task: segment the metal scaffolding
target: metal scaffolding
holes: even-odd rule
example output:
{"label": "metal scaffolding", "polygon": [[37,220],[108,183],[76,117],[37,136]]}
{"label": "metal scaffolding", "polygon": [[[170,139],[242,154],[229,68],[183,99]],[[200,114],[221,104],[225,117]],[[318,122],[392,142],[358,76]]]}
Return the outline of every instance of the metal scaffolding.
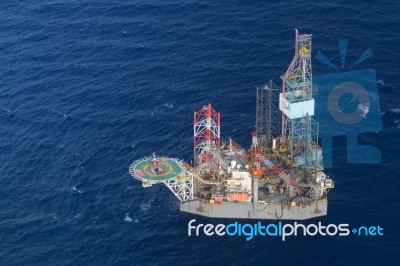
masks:
{"label": "metal scaffolding", "polygon": [[210,104],[206,105],[199,111],[194,113],[194,165],[199,176],[205,179],[214,180],[219,180],[220,160],[221,160],[220,151],[220,114],[214,110]]}
{"label": "metal scaffolding", "polygon": [[163,182],[180,201],[183,202],[193,200],[194,196],[194,175],[188,172],[186,172],[175,178],[164,181]]}
{"label": "metal scaffolding", "polygon": [[296,29],[295,55],[288,69],[282,78],[283,81],[282,86],[283,91],[280,97],[280,103],[279,108],[282,112],[282,134],[284,141],[288,143],[291,157],[295,165],[305,168],[322,169],[322,156],[320,147],[318,145],[318,123],[311,118],[314,113],[314,100],[312,97],[312,79],[311,56],[311,35],[305,34],[300,35]]}
{"label": "metal scaffolding", "polygon": [[280,114],[278,106],[278,97],[279,89],[270,79],[269,83],[257,88],[256,109],[256,134],[258,141],[258,145],[262,150],[271,149],[272,143],[273,138],[277,137],[279,130],[279,118]]}
{"label": "metal scaffolding", "polygon": [[284,82],[284,90],[285,96],[291,103],[309,100],[312,98],[312,78],[311,55],[311,41],[312,35],[308,34],[303,34],[299,35],[298,30],[296,30],[296,34],[295,55],[285,74],[282,78]]}
{"label": "metal scaffolding", "polygon": [[322,153],[321,149],[318,144],[319,127],[319,123],[314,120],[311,116],[303,117],[291,120],[292,119],[286,119],[286,125],[287,125],[290,138],[288,140],[291,148],[291,152],[292,158],[296,158],[295,164],[303,168],[308,168],[323,169],[322,158]]}

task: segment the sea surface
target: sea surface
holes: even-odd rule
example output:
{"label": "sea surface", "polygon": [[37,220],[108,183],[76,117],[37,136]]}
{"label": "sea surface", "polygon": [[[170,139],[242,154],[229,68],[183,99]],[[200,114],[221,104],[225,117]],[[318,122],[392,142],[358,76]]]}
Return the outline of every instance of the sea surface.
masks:
{"label": "sea surface", "polygon": [[[400,4],[395,1],[207,1],[48,0],[36,1],[2,0],[0,7],[0,265],[331,265],[399,265],[400,180],[399,153],[400,145],[400,48]],[[368,164],[346,163],[346,135],[334,137],[333,166],[326,171],[335,181],[335,188],[329,192],[329,215],[309,222],[348,223],[355,226],[379,225],[384,228],[384,236],[368,237],[292,237],[284,242],[274,237],[258,237],[248,242],[242,237],[196,237],[187,235],[187,222],[194,218],[200,223],[229,223],[233,220],[213,220],[181,213],[178,201],[166,186],[160,185],[145,189],[128,174],[130,162],[154,152],[190,161],[193,156],[193,112],[210,102],[221,113],[222,121],[221,136],[232,137],[246,148],[251,144],[250,132],[255,128],[255,88],[272,79],[278,84],[293,56],[294,28],[313,35],[313,57],[319,50],[340,67],[338,39],[349,39],[346,62],[350,65],[369,47],[374,56],[353,69],[375,69],[379,92],[380,114],[383,125],[381,130],[359,134],[359,141],[379,148],[382,163]],[[314,76],[347,70],[330,68],[313,59]]]}

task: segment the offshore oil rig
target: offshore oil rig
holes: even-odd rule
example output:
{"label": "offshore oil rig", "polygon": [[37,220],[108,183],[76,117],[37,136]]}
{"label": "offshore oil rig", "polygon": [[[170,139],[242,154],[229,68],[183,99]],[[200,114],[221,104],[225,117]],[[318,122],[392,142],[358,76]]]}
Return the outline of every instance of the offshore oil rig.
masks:
{"label": "offshore oil rig", "polygon": [[144,188],[160,183],[165,184],[180,201],[180,211],[204,216],[220,218],[279,219],[302,220],[326,215],[328,202],[327,195],[329,190],[334,187],[334,182],[323,172],[322,151],[318,143],[318,123],[313,119],[315,104],[312,93],[311,43],[312,35],[299,33],[296,29],[295,52],[294,58],[283,76],[281,91],[271,80],[268,84],[257,88],[256,115],[256,129],[252,134],[252,144],[248,152],[232,139],[222,141],[220,137],[220,114],[209,104],[194,114],[194,160],[192,166],[178,159],[154,155],[137,160],[130,165],[129,172],[136,179],[142,182]]}

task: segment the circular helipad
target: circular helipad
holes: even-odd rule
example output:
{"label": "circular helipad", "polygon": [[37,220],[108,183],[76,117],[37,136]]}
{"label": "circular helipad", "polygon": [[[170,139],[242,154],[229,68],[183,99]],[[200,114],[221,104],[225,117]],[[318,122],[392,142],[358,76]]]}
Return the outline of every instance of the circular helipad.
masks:
{"label": "circular helipad", "polygon": [[[181,162],[177,159],[165,157],[147,157],[138,160],[132,163],[129,169],[130,174],[135,178],[141,181],[148,182],[146,181],[156,182],[160,182],[174,178],[181,173],[184,172]],[[158,174],[153,170],[152,165],[152,160],[156,159],[158,162],[159,171]]]}

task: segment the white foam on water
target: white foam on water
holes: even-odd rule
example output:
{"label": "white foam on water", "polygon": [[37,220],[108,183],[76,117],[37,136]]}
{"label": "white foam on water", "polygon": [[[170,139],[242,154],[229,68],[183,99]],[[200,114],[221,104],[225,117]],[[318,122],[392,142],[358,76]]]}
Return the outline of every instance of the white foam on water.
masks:
{"label": "white foam on water", "polygon": [[361,110],[363,114],[361,116],[365,117],[369,112],[370,107],[369,105],[365,105],[359,104],[358,106],[358,110]]}
{"label": "white foam on water", "polygon": [[61,112],[54,110],[56,109],[54,109],[49,110],[53,113],[57,114],[64,117],[65,118],[67,118],[69,116]]}
{"label": "white foam on water", "polygon": [[393,84],[389,84],[387,83],[382,79],[380,79],[376,82],[380,85],[386,87],[392,88],[396,88],[397,87]]}
{"label": "white foam on water", "polygon": [[147,204],[140,204],[139,207],[142,211],[146,212],[147,211],[151,208],[151,205]]}
{"label": "white foam on water", "polygon": [[138,219],[132,219],[129,215],[129,213],[126,213],[124,219],[125,222],[131,223],[132,222],[137,223],[138,221]]}
{"label": "white foam on water", "polygon": [[167,109],[171,109],[175,106],[172,104],[167,103],[162,106],[169,108]]}
{"label": "white foam on water", "polygon": [[74,186],[72,189],[76,192],[80,194],[81,193],[83,192],[79,190]]}

